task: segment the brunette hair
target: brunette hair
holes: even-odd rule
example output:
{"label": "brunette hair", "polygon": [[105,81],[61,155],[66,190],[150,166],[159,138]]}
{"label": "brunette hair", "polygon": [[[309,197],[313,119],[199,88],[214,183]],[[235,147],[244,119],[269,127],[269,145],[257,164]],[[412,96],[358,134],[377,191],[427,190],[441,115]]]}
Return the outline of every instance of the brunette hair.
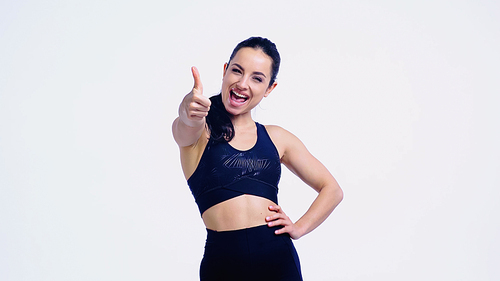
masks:
{"label": "brunette hair", "polygon": [[271,72],[271,78],[268,86],[271,86],[276,80],[280,65],[281,59],[278,51],[275,44],[266,38],[258,37],[251,37],[243,41],[238,44],[233,51],[229,59],[228,66],[231,61],[240,49],[246,47],[250,47],[254,49],[259,49],[262,51],[272,59]]}
{"label": "brunette hair", "polygon": [[[230,119],[230,115],[226,110],[223,103],[221,93],[210,98],[212,103],[207,117],[206,118],[206,123],[210,132],[212,141],[217,142],[230,142],[234,137],[234,127]],[[266,38],[258,37],[251,37],[239,43],[234,49],[229,59],[228,65],[240,49],[245,47],[249,47],[254,49],[258,49],[262,51],[271,58],[272,62],[271,69],[271,78],[268,86],[270,87],[276,80],[281,60],[280,56],[275,44]]]}

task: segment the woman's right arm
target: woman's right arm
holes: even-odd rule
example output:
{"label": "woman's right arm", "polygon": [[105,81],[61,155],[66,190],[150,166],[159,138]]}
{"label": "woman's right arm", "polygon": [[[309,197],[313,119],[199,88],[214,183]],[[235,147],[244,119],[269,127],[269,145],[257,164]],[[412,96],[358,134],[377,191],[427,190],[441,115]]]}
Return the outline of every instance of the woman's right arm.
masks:
{"label": "woman's right arm", "polygon": [[195,145],[198,140],[205,131],[205,118],[208,114],[210,108],[211,102],[209,98],[203,96],[203,88],[199,73],[196,67],[191,68],[194,81],[194,85],[192,91],[185,96],[179,107],[179,116],[174,121],[172,126],[173,136],[179,147],[187,147]]}

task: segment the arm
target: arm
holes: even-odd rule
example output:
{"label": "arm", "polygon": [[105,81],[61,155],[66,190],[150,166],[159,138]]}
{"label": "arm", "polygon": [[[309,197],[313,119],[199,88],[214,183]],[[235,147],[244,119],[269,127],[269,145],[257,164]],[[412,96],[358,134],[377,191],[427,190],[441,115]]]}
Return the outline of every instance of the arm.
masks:
{"label": "arm", "polygon": [[180,147],[187,147],[195,144],[205,130],[205,118],[208,114],[210,108],[211,102],[207,97],[203,96],[203,88],[198,70],[194,67],[191,68],[194,80],[194,86],[191,92],[185,96],[179,107],[179,117],[176,118],[173,123],[172,128],[173,135],[175,140]]}
{"label": "arm", "polygon": [[343,193],[337,182],[324,165],[313,156],[299,139],[289,132],[276,126],[272,131],[274,132],[273,137],[282,153],[281,161],[295,174],[307,184],[317,191],[318,195],[306,213],[296,222],[293,224],[283,211],[280,206],[270,206],[269,209],[276,212],[276,214],[267,218],[269,226],[282,225],[285,227],[277,230],[276,234],[288,233],[293,239],[297,239],[312,231],[322,223],[331,213],[343,198]]}

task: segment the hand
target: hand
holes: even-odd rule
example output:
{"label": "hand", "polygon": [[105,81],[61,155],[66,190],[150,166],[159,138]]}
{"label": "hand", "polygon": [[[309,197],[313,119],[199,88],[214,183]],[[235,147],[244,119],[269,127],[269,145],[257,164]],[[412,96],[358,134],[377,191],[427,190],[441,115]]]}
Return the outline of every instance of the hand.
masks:
{"label": "hand", "polygon": [[203,125],[211,105],[211,100],[203,95],[203,87],[201,82],[200,75],[196,67],[192,67],[191,69],[194,80],[194,84],[193,88],[191,92],[185,96],[179,108],[179,116],[182,122],[191,127],[197,127]]}
{"label": "hand", "polygon": [[296,240],[302,236],[300,229],[296,226],[284,212],[280,206],[276,205],[272,205],[267,208],[271,211],[277,212],[274,215],[266,217],[266,221],[269,227],[274,226],[280,225],[284,226],[284,227],[275,231],[276,236],[277,235],[285,233],[288,233],[292,239]]}

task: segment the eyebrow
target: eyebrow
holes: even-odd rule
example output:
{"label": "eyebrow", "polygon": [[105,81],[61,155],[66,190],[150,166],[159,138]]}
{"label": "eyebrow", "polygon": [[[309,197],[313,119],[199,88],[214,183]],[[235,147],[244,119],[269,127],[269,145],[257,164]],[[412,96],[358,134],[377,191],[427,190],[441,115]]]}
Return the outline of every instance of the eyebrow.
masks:
{"label": "eyebrow", "polygon": [[[257,72],[253,72],[253,74],[261,75],[265,77],[266,79],[267,77],[264,73],[256,71]],[[237,63],[234,63],[232,64],[238,67],[243,70],[245,69],[243,67]]]}

